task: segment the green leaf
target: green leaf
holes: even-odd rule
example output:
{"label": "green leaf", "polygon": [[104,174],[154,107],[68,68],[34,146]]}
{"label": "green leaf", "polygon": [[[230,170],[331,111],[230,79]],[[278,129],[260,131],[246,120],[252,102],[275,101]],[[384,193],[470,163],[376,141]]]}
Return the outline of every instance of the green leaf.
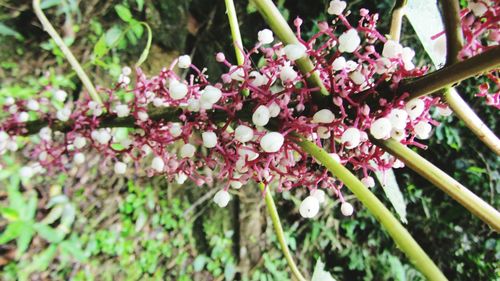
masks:
{"label": "green leaf", "polygon": [[208,258],[204,255],[198,255],[195,259],[193,263],[193,269],[196,271],[194,272],[198,272],[202,271],[206,264]]}
{"label": "green leaf", "polygon": [[31,224],[23,223],[21,227],[21,231],[17,240],[17,254],[18,258],[20,256],[28,249],[32,239],[34,232]]}
{"label": "green leaf", "polygon": [[34,220],[36,214],[37,208],[38,199],[36,195],[37,194],[31,193],[30,197],[26,205],[26,209],[25,211],[21,213],[21,218],[25,220]]}
{"label": "green leaf", "polygon": [[113,46],[119,42],[117,42],[121,37],[122,31],[119,27],[115,26],[114,26],[108,30],[105,35],[105,41],[107,46]]}
{"label": "green leaf", "polygon": [[33,257],[33,261],[29,266],[33,273],[34,271],[38,272],[45,271],[48,267],[54,258],[57,250],[57,246],[55,245],[50,245],[49,247],[39,254]]}
{"label": "green leaf", "polygon": [[140,11],[142,11],[144,6],[144,0],[136,0],[136,4],[137,4],[139,12]]}
{"label": "green leaf", "polygon": [[42,10],[45,9],[47,9],[61,4],[62,1],[60,0],[43,0],[42,2],[41,0],[40,6]]}
{"label": "green leaf", "polygon": [[35,223],[34,228],[36,231],[42,238],[51,243],[57,243],[61,241],[64,237],[64,233],[62,233],[53,228],[48,225],[40,223]]}
{"label": "green leaf", "polygon": [[102,35],[94,46],[93,52],[95,58],[101,58],[107,52],[107,48],[105,35]]}
{"label": "green leaf", "polygon": [[119,4],[115,6],[115,10],[118,15],[123,21],[128,22],[132,19],[132,15],[128,7],[127,7],[123,5]]}
{"label": "green leaf", "polygon": [[0,36],[10,36],[14,37],[19,40],[23,40],[24,39],[22,35],[13,29],[0,22]]}
{"label": "green leaf", "polygon": [[397,182],[393,171],[394,170],[390,169],[384,172],[374,172],[377,178],[381,184],[386,195],[389,200],[398,214],[400,219],[402,223],[407,223],[406,213],[406,203],[404,200],[403,195]]}
{"label": "green leaf", "polygon": [[4,207],[0,208],[0,213],[3,217],[9,221],[17,221],[19,218],[19,213],[15,209],[7,207]]}
{"label": "green leaf", "polygon": [[322,259],[318,259],[316,263],[315,267],[311,281],[335,281],[335,280],[331,275],[329,272],[324,270],[324,265],[321,260]]}
{"label": "green leaf", "polygon": [[70,240],[66,240],[60,243],[61,250],[70,256],[76,259],[81,262],[86,261],[87,257],[85,253],[82,249],[80,244],[77,238],[73,237]]}
{"label": "green leaf", "polygon": [[15,239],[19,236],[23,229],[25,222],[21,221],[16,221],[7,225],[6,229],[0,235],[0,245],[4,244],[10,241]]}
{"label": "green leaf", "polygon": [[145,48],[142,53],[139,59],[135,65],[137,67],[139,67],[147,58],[148,57],[152,42],[152,33],[151,29],[149,25],[143,22],[140,23],[142,24],[146,27],[148,36],[147,42]]}
{"label": "green leaf", "polygon": [[236,274],[236,269],[235,265],[231,262],[225,264],[224,272],[225,280],[230,281],[232,281],[234,278]]}

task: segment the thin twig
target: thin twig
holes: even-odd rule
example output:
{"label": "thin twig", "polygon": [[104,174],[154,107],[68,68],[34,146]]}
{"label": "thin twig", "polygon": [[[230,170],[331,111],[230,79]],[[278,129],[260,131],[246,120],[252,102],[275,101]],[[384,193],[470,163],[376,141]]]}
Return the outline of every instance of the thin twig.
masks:
{"label": "thin twig", "polygon": [[40,0],[33,0],[33,8],[36,15],[40,21],[45,31],[49,34],[56,44],[61,50],[73,69],[77,74],[84,86],[87,90],[91,98],[98,103],[102,105],[102,101],[95,88],[93,84],[79,63],[58,33],[51,24],[43,12],[40,6]]}

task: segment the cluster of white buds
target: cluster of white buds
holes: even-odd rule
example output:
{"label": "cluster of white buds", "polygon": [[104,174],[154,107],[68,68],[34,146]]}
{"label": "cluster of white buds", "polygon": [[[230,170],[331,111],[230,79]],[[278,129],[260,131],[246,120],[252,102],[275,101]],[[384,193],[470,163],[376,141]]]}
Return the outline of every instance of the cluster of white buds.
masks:
{"label": "cluster of white buds", "polygon": [[132,70],[130,67],[126,66],[122,68],[122,71],[118,79],[118,82],[124,86],[125,86],[129,85],[131,81],[130,76],[132,72]]}

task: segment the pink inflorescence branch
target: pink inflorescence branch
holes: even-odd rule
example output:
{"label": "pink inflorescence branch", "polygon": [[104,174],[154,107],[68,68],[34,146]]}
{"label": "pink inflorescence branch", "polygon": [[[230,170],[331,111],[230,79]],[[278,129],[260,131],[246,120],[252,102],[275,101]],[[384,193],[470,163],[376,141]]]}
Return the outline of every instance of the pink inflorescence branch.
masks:
{"label": "pink inflorescence branch", "polygon": [[[275,186],[278,191],[306,186],[312,194],[301,203],[300,212],[304,217],[315,217],[328,189],[342,201],[342,214],[351,215],[353,207],[344,201],[341,192],[342,184],[295,144],[297,134],[305,136],[330,152],[333,159],[359,172],[365,185],[375,186],[371,172],[403,167],[403,163],[371,143],[369,135],[376,139],[394,138],[406,145],[426,147],[416,139],[427,139],[437,122],[431,119],[430,108],[435,104],[444,116],[452,112],[436,98],[424,97],[404,102],[408,94],[396,95],[399,83],[405,78],[422,76],[427,68],[416,68],[412,61],[414,51],[382,36],[375,28],[379,16],[362,9],[360,20],[353,24],[344,16],[345,1],[333,1],[328,11],[335,17],[333,24],[318,22],[319,32],[307,41],[300,38],[301,20],[297,18],[295,22],[299,44],[284,45],[274,39],[272,31],[265,29],[258,33],[258,43],[245,53],[244,65],[239,66],[231,64],[221,52],[215,58],[229,69],[216,83],[209,82],[208,76],[193,65],[189,56],[181,56],[156,76],[149,78],[137,68],[134,86],[130,82],[131,68],[125,67],[115,88],[99,90],[107,96],[103,106],[87,98],[71,102],[63,90],[51,89],[52,97],[26,100],[5,99],[2,109],[9,114],[0,126],[0,153],[18,150],[22,135],[32,135],[24,150],[32,161],[21,169],[22,176],[28,178],[40,172],[54,173],[76,165],[84,165],[86,157],[93,151],[98,151],[103,159],[102,165],[112,165],[116,174],[124,174],[133,168],[145,170],[149,176],[162,175],[181,184],[188,179],[199,185],[212,185],[216,179],[225,187],[215,194],[214,201],[223,208],[230,199],[228,188],[239,189],[250,180]],[[330,95],[322,96],[297,69],[295,61],[306,56],[310,57]],[[175,66],[193,71],[186,80],[181,79],[174,70]],[[261,67],[255,67],[253,60],[260,55],[264,59]],[[118,94],[124,92],[134,96],[128,101]]]}
{"label": "pink inflorescence branch", "polygon": [[[464,37],[465,44],[459,55],[459,59],[462,60],[483,52],[499,44],[500,40],[500,5],[495,1],[482,0],[475,2],[469,1],[468,7],[461,11],[461,16],[462,30]],[[493,106],[500,110],[500,79],[498,75],[498,70],[494,70],[486,75],[488,81],[483,83],[479,87],[479,91],[476,96],[485,98],[486,104]]]}

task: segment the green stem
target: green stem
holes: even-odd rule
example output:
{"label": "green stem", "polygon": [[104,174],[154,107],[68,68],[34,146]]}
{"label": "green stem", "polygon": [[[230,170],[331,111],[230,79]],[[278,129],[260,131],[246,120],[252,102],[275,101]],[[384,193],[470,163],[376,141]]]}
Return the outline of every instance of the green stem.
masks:
{"label": "green stem", "polygon": [[[453,87],[449,87],[443,94],[444,99],[460,120],[462,120],[465,124],[478,138],[498,155],[500,155],[500,140],[482,121]],[[447,56],[446,61],[448,66],[458,62],[458,55],[463,46],[463,36],[460,21],[460,6],[457,0],[441,0],[443,20],[445,27],[446,34]]]}
{"label": "green stem", "polygon": [[[285,44],[300,44],[300,43],[295,34],[290,27],[277,8],[271,0],[252,0],[265,20],[281,41]],[[321,79],[318,72],[314,70],[314,65],[309,57],[304,57],[295,61],[295,62],[301,72],[305,75],[310,75],[306,80],[312,85],[320,88],[320,93],[325,96],[329,95],[329,93]]]}
{"label": "green stem", "polygon": [[390,30],[390,35],[391,39],[399,43],[400,37],[402,24],[402,20],[405,13],[405,7],[407,4],[407,0],[396,0],[395,5],[392,11],[392,16]]}
{"label": "green stem", "polygon": [[33,0],[33,8],[36,15],[40,21],[45,31],[49,34],[56,44],[61,50],[72,67],[82,82],[84,86],[87,90],[91,98],[98,103],[102,105],[102,101],[95,88],[91,81],[77,60],[52,25],[43,12],[40,6],[40,0]]}
{"label": "green stem", "polygon": [[443,94],[444,99],[460,120],[462,120],[469,129],[485,144],[493,151],[498,155],[500,155],[500,140],[495,134],[476,114],[470,107],[461,97],[455,89],[456,88],[450,88],[445,91],[444,96]]}
{"label": "green stem", "polygon": [[409,99],[431,94],[451,86],[456,83],[479,74],[498,68],[500,64],[500,46],[496,46],[478,55],[440,69],[415,80],[402,85],[398,91],[400,94],[407,92],[411,93]]}
{"label": "green stem", "polygon": [[242,51],[243,45],[240,31],[236,12],[235,7],[233,0],[225,0],[226,10],[227,16],[228,16],[231,33],[234,43],[234,45],[235,53],[238,65],[243,65],[244,61],[244,55]]}
{"label": "green stem", "polygon": [[263,183],[259,183],[259,187],[265,194],[265,200],[269,215],[270,215],[277,237],[283,253],[290,269],[293,275],[297,280],[302,281],[306,280],[300,272],[298,268],[293,259],[286,242],[285,237],[278,213],[270,190],[265,190],[265,186]]}
{"label": "green stem", "polygon": [[473,193],[454,179],[412,150],[395,140],[391,139],[381,141],[372,139],[374,143],[398,158],[406,164],[410,168],[428,180],[453,198],[471,212],[496,231],[500,233],[500,213],[494,208]]}
{"label": "green stem", "polygon": [[334,160],[326,151],[312,142],[300,137],[299,138],[298,145],[306,152],[313,156],[318,162],[324,166],[350,189],[363,204],[385,228],[389,234],[394,240],[398,246],[408,257],[415,266],[421,272],[430,280],[447,280],[445,276],[413,238],[410,234],[375,195],[354,175],[349,170],[339,163]]}

